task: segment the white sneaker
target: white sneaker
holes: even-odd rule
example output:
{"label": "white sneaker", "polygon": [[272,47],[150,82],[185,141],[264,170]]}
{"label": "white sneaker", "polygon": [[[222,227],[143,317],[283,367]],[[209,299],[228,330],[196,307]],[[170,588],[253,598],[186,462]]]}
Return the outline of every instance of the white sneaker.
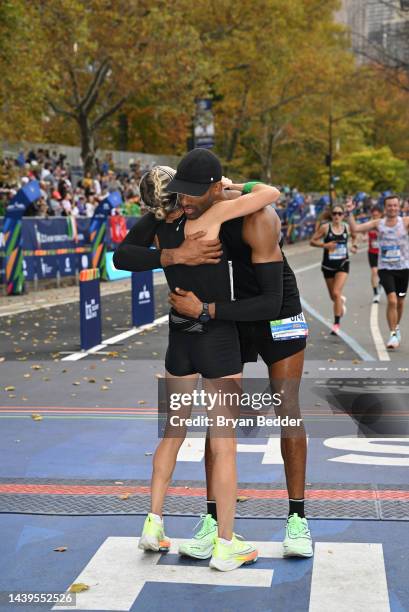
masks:
{"label": "white sneaker", "polygon": [[395,349],[399,347],[400,343],[397,335],[396,332],[391,332],[390,337],[387,344],[387,348],[390,349]]}

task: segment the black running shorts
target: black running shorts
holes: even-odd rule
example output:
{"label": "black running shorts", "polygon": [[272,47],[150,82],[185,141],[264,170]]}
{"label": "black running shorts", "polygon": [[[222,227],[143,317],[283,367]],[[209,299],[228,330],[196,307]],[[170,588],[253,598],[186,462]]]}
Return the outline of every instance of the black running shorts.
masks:
{"label": "black running shorts", "polygon": [[372,268],[377,268],[378,266],[378,255],[379,254],[375,253],[368,252],[368,256],[369,266]]}
{"label": "black running shorts", "polygon": [[239,336],[235,322],[211,320],[207,324],[207,332],[203,334],[169,330],[169,343],[165,359],[166,370],[173,376],[185,376],[198,373],[205,378],[214,379],[241,373],[242,369]]}
{"label": "black running shorts", "polygon": [[378,272],[380,283],[384,289],[386,294],[395,292],[399,298],[405,298],[408,286],[409,278],[409,269],[393,270],[379,269]]}
{"label": "black running shorts", "polygon": [[348,274],[349,272],[349,261],[345,261],[344,263],[337,267],[331,268],[322,266],[321,269],[325,279],[331,278],[335,278],[335,275],[339,272],[344,272]]}
{"label": "black running shorts", "polygon": [[240,340],[241,356],[243,364],[247,362],[256,362],[259,355],[267,366],[289,357],[305,349],[306,347],[306,338],[295,339],[291,340],[273,340],[270,327],[269,321],[258,321],[256,322],[238,322],[238,327]]}

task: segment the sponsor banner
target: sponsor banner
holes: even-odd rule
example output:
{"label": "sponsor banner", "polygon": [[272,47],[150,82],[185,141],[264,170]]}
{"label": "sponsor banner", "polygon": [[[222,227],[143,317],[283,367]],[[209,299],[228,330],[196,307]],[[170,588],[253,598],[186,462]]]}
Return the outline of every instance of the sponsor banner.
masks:
{"label": "sponsor banner", "polygon": [[101,343],[102,337],[101,308],[99,278],[99,274],[92,270],[83,270],[80,274],[80,323],[81,349],[86,350]]}
{"label": "sponsor banner", "polygon": [[154,297],[153,274],[152,271],[132,273],[132,322],[135,327],[153,322],[155,309],[154,308]]}
{"label": "sponsor banner", "polygon": [[114,252],[110,251],[106,253],[106,269],[108,280],[119,280],[123,279],[130,278],[132,273],[128,271],[124,270],[120,270],[115,267],[113,260],[113,256]]}

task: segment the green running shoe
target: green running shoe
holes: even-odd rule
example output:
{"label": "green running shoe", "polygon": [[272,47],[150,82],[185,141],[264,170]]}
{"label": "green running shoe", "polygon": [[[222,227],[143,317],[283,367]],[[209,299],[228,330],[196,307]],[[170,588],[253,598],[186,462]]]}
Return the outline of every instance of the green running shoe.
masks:
{"label": "green running shoe", "polygon": [[286,527],[286,535],[283,543],[284,557],[296,556],[301,557],[309,557],[313,556],[312,540],[308,525],[307,518],[300,518],[298,514],[294,513],[288,517]]}
{"label": "green running shoe", "polygon": [[239,568],[241,565],[255,563],[258,557],[258,552],[254,545],[245,541],[239,536],[233,534],[232,542],[229,546],[221,542],[220,538],[216,537],[213,553],[209,565],[209,567],[222,571],[230,571]]}
{"label": "green running shoe", "polygon": [[179,548],[179,554],[199,559],[206,559],[211,557],[213,551],[216,535],[217,537],[217,523],[211,514],[202,514],[200,522],[195,526],[195,530],[202,522],[200,529],[191,540],[181,544]]}
{"label": "green running shoe", "polygon": [[138,548],[144,550],[150,550],[158,552],[168,552],[170,546],[170,542],[166,537],[164,531],[163,523],[159,523],[150,512],[145,520],[142,534],[139,541]]}

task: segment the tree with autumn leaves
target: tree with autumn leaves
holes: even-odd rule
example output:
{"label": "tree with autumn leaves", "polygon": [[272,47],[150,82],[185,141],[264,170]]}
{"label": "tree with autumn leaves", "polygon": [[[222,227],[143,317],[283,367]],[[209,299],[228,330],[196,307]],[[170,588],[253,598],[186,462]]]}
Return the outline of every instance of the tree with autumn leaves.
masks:
{"label": "tree with autumn leaves", "polygon": [[[325,156],[328,150],[328,116],[352,116],[337,124],[335,161],[369,147],[389,147],[393,154],[408,160],[407,145],[401,128],[388,130],[383,127],[389,117],[396,116],[400,126],[409,120],[401,91],[374,86],[374,77],[368,78],[368,68],[358,68],[349,49],[348,33],[333,20],[338,0],[265,0],[234,2],[230,0],[175,0],[171,3],[160,0],[56,0],[4,0],[0,8],[0,49],[3,79],[0,83],[0,136],[10,140],[36,139],[80,145],[85,168],[92,168],[97,148],[127,148],[154,153],[184,154],[190,132],[196,97],[213,98],[216,128],[216,148],[230,173],[280,182],[290,182],[309,189],[325,188]],[[395,97],[403,113],[390,114]],[[382,83],[382,72],[379,67],[375,81]]]}

